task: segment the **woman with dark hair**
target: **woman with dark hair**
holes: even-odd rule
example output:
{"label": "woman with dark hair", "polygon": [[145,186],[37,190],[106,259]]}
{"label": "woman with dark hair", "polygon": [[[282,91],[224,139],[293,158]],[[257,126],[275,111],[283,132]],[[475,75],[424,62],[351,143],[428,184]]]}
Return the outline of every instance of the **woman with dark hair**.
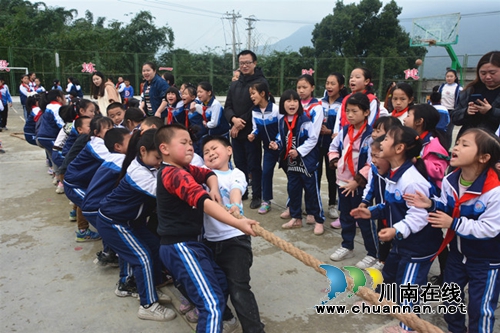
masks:
{"label": "woman with dark hair", "polygon": [[143,88],[142,101],[140,107],[145,113],[148,116],[154,116],[156,113],[161,114],[165,109],[167,105],[167,101],[164,99],[166,92],[169,87],[168,83],[160,77],[157,73],[157,68],[155,64],[150,62],[145,62],[142,69],[142,74],[145,80],[145,83]]}
{"label": "woman with dark hair", "polygon": [[113,83],[105,80],[104,74],[98,71],[93,73],[92,79],[91,90],[91,95],[93,99],[97,100],[98,105],[101,112],[106,115],[107,106],[112,103],[117,102],[121,103],[121,98],[117,92]]}
{"label": "woman with dark hair", "polygon": [[500,124],[500,51],[491,51],[486,54],[480,59],[476,68],[476,79],[468,85],[460,95],[457,106],[452,114],[452,120],[455,125],[462,125],[458,137],[467,129],[478,127],[486,128],[493,132],[497,130]]}

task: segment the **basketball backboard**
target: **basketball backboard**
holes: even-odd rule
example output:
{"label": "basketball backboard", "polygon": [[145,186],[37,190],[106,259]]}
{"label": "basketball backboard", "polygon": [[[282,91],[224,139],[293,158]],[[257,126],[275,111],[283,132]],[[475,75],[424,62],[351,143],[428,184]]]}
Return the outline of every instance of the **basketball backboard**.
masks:
{"label": "basketball backboard", "polygon": [[460,13],[453,13],[444,15],[432,16],[413,19],[412,30],[410,36],[410,46],[414,47],[419,46],[441,46],[457,44],[458,40],[458,34],[460,19],[461,18]]}

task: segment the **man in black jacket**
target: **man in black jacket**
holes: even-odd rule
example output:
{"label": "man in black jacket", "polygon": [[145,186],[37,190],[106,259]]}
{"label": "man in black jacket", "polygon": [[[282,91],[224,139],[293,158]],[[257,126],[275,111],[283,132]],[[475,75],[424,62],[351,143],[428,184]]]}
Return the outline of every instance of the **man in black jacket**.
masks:
{"label": "man in black jacket", "polygon": [[229,90],[227,94],[224,110],[224,115],[232,127],[230,132],[232,139],[234,162],[237,168],[244,172],[248,180],[249,172],[252,176],[252,200],[250,206],[251,209],[259,208],[261,204],[262,152],[262,144],[260,138],[250,142],[247,137],[252,130],[252,113],[253,103],[250,98],[249,89],[253,84],[258,82],[267,81],[260,68],[256,67],[257,63],[257,58],[254,52],[247,50],[243,50],[238,54],[239,68],[241,74],[238,80],[232,82]]}

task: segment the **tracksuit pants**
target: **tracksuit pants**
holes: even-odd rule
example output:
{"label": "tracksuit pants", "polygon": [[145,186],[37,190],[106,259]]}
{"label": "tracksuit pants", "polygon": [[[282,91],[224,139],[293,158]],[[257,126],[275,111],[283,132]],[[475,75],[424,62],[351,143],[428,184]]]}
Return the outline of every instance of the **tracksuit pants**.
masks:
{"label": "tracksuit pants", "polygon": [[146,305],[154,303],[158,301],[158,297],[156,291],[155,286],[159,284],[161,280],[161,264],[159,256],[159,241],[158,237],[150,232],[145,225],[131,226],[127,224],[118,222],[106,217],[99,213],[97,220],[97,227],[102,238],[108,245],[113,250],[117,253],[119,257],[125,261],[131,266],[133,270],[141,305]]}
{"label": "tracksuit pants", "polygon": [[[414,258],[407,252],[398,248],[394,244],[386,260],[382,273],[385,284],[395,283],[399,286],[408,284],[414,284],[424,286],[427,284],[427,277],[432,263],[431,259],[434,254],[432,254],[426,257],[418,258]],[[413,305],[405,298],[400,305],[411,306]],[[404,329],[410,331],[411,329],[403,323],[401,321],[400,326]]]}
{"label": "tracksuit pants", "polygon": [[204,332],[217,333],[222,331],[223,321],[223,313],[226,307],[227,291],[227,283],[225,275],[221,268],[215,263],[211,250],[205,245],[196,241],[187,241],[178,243],[160,246],[160,257],[164,265],[173,276],[174,280],[182,285],[189,298],[199,311],[198,323],[196,333]]}
{"label": "tracksuit pants", "polygon": [[485,333],[494,331],[495,316],[500,290],[500,263],[491,263],[487,261],[477,261],[466,258],[456,250],[451,249],[449,253],[444,274],[444,282],[449,283],[454,282],[460,286],[462,303],[464,302],[464,289],[468,282],[468,304],[467,311],[469,319],[468,330],[465,321],[465,315],[458,312],[454,314],[445,314],[444,317],[448,325],[448,330],[453,333]]}
{"label": "tracksuit pants", "polygon": [[289,198],[288,207],[289,205],[290,214],[292,218],[302,219],[302,192],[305,191],[305,202],[306,210],[308,215],[313,215],[317,223],[324,223],[325,218],[323,212],[322,204],[317,182],[317,170],[309,176],[301,172],[289,171],[287,174],[288,180],[287,189]]}
{"label": "tracksuit pants", "polygon": [[343,247],[349,250],[354,250],[354,240],[356,233],[356,222],[358,223],[363,239],[365,248],[367,252],[367,255],[377,258],[377,246],[378,240],[377,227],[375,221],[368,219],[354,219],[350,214],[351,210],[357,208],[361,202],[362,198],[362,191],[358,188],[354,197],[351,195],[347,196],[342,193],[343,189],[339,188],[339,207],[340,213],[339,217],[341,225],[342,247]]}

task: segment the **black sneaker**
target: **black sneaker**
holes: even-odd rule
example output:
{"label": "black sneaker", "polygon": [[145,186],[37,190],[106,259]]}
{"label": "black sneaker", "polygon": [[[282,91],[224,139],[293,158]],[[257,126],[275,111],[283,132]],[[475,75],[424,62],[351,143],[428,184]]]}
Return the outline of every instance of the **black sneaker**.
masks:
{"label": "black sneaker", "polygon": [[256,197],[252,198],[250,205],[250,209],[256,209],[260,207],[261,206],[261,202],[262,202],[261,198],[254,198]]}
{"label": "black sneaker", "polygon": [[100,251],[96,253],[96,258],[94,261],[95,264],[98,264],[102,266],[119,267],[119,263],[118,258],[114,252],[112,252],[109,254],[102,251]]}
{"label": "black sneaker", "polygon": [[136,298],[138,297],[138,293],[137,288],[134,282],[129,280],[128,280],[124,283],[119,281],[115,290],[115,294],[119,297],[128,297],[128,296]]}
{"label": "black sneaker", "polygon": [[243,201],[248,199],[248,190],[246,191],[245,192],[242,197],[242,199]]}

